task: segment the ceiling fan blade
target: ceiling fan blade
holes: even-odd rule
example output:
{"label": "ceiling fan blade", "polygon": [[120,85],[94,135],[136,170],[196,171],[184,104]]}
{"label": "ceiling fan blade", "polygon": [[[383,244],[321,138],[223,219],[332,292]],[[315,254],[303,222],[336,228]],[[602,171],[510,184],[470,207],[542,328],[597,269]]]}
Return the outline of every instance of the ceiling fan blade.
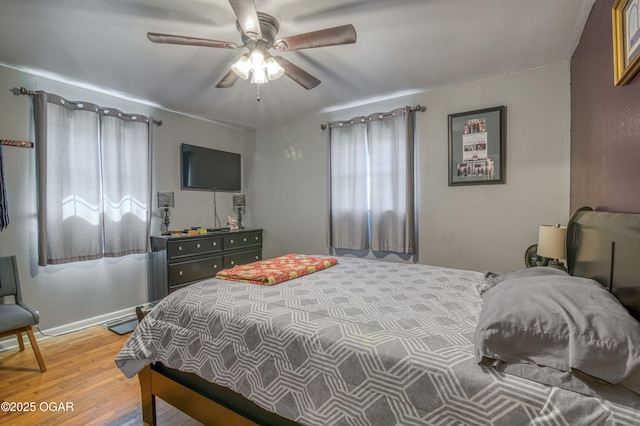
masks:
{"label": "ceiling fan blade", "polygon": [[278,50],[290,51],[329,46],[355,43],[357,39],[355,28],[351,24],[340,26],[282,38],[276,41],[275,46]]}
{"label": "ceiling fan blade", "polygon": [[306,89],[309,90],[319,85],[321,81],[307,72],[303,70],[294,64],[284,58],[279,56],[275,56],[274,58],[282,68],[284,68],[286,75]]}
{"label": "ceiling fan blade", "polygon": [[151,42],[158,43],[199,46],[217,48],[225,48],[236,49],[239,47],[236,43],[232,42],[199,38],[194,37],[155,33],[150,32],[146,34]]}
{"label": "ceiling fan blade", "polygon": [[262,37],[257,11],[255,5],[254,0],[228,0],[236,16],[238,23],[241,28],[243,33],[249,38],[255,40],[261,39]]}
{"label": "ceiling fan blade", "polygon": [[215,88],[229,88],[233,86],[239,78],[239,76],[232,71],[229,71],[218,83]]}

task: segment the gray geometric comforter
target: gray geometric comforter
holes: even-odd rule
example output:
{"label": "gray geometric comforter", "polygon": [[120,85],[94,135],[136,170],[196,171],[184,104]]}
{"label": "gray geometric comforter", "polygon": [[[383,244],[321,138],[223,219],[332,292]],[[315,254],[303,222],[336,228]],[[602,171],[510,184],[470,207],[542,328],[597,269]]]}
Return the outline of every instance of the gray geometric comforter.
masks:
{"label": "gray geometric comforter", "polygon": [[164,298],[136,329],[116,359],[116,363],[127,377],[132,377],[148,363],[160,362],[169,367],[199,375],[205,379],[228,387],[268,410],[306,425],[587,425],[640,424],[640,400],[605,401],[508,375],[478,365],[474,359],[473,336],[482,301],[476,289],[483,280],[482,273],[414,264],[402,264],[340,257],[337,266],[269,287],[214,279],[192,285]]}

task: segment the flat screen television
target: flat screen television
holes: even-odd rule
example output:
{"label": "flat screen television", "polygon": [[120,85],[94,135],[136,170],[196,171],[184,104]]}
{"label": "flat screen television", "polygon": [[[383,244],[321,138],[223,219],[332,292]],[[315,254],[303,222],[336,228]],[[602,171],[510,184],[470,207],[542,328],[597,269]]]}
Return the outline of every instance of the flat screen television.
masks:
{"label": "flat screen television", "polygon": [[181,146],[181,188],[188,190],[203,190],[233,192],[241,192],[241,154],[234,153],[182,143]]}

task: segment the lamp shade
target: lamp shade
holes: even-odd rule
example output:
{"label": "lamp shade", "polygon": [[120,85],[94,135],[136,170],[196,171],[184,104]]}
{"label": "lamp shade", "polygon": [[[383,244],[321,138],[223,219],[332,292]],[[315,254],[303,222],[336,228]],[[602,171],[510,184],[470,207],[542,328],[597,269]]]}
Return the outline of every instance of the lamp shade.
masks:
{"label": "lamp shade", "polygon": [[239,208],[245,208],[246,206],[246,199],[244,194],[234,194],[232,199],[233,205],[234,210],[237,210]]}
{"label": "lamp shade", "polygon": [[159,191],[157,194],[158,208],[173,208],[175,207],[174,202],[174,192],[172,191]]}
{"label": "lamp shade", "polygon": [[249,61],[249,57],[246,55],[242,55],[238,60],[238,61],[231,66],[231,69],[236,75],[245,80],[248,79],[249,75],[251,71],[251,65]]}
{"label": "lamp shade", "polygon": [[267,74],[268,80],[272,81],[277,79],[284,75],[285,71],[273,57],[268,57],[265,62],[265,66]]}
{"label": "lamp shade", "polygon": [[562,227],[558,224],[554,225],[541,225],[539,229],[537,252],[538,255],[552,259],[566,259],[566,227]]}

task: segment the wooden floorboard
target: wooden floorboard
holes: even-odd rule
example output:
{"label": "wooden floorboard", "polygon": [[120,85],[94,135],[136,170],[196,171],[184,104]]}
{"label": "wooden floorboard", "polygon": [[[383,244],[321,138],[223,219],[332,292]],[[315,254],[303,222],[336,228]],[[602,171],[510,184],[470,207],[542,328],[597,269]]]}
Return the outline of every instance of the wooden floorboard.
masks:
{"label": "wooden floorboard", "polygon": [[[104,326],[94,326],[81,331],[43,340],[39,332],[35,332],[48,371],[41,373],[31,347],[25,338],[25,351],[20,352],[18,347],[0,352],[0,402],[26,406],[36,410],[27,412],[12,412],[0,411],[0,425],[69,425],[138,426],[144,425],[141,415],[140,390],[137,377],[128,380],[116,366],[114,359],[131,334],[119,335],[110,331]],[[201,424],[157,398],[158,426],[193,426]]]}

